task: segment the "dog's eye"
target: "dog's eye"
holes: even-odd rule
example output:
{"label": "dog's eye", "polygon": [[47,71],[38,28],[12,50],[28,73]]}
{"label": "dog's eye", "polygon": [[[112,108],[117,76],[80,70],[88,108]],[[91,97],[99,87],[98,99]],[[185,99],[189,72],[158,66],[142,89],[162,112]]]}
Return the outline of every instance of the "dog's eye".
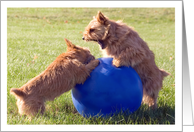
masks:
{"label": "dog's eye", "polygon": [[95,29],[90,29],[90,32],[94,32]]}

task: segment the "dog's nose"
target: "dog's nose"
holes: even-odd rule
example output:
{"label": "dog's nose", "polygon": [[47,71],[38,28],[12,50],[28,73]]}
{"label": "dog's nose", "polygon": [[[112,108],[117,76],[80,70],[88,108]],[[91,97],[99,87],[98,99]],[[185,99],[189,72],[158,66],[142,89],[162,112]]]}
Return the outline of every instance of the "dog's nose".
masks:
{"label": "dog's nose", "polygon": [[86,38],[82,37],[83,40]]}

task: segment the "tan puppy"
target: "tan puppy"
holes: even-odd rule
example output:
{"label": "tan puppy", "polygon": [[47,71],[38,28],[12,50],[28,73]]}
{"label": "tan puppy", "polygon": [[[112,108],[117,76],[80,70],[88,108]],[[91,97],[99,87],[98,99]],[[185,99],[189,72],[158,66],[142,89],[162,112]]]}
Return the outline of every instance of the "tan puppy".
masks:
{"label": "tan puppy", "polygon": [[98,12],[97,16],[92,19],[89,24],[86,28],[83,36],[83,40],[90,41],[95,41],[99,43],[101,47],[104,57],[113,57],[113,63],[116,67],[125,66],[130,66],[134,68],[139,75],[142,81],[143,85],[143,100],[144,102],[149,104],[149,106],[153,106],[155,109],[157,106],[157,100],[159,91],[162,87],[162,82],[164,78],[165,77],[170,74],[162,70],[161,70],[156,66],[154,58],[154,54],[149,48],[146,42],[141,39],[137,32],[125,24],[120,21],[116,21],[110,20],[106,17],[100,12]]}
{"label": "tan puppy", "polygon": [[55,61],[50,64],[47,69],[40,74],[29,81],[24,85],[20,88],[12,88],[10,91],[11,94],[15,95],[15,96],[17,100],[17,104],[19,111],[20,114],[24,114],[30,116],[35,116],[39,111],[42,115],[43,114],[45,110],[45,101],[49,100],[53,100],[65,92],[69,91],[72,88],[77,84],[79,84],[84,83],[87,78],[90,74],[91,71],[99,64],[99,60],[95,60],[94,56],[91,55],[89,50],[88,49],[73,45],[69,40],[65,39],[67,46],[67,52],[62,54],[57,57]]}

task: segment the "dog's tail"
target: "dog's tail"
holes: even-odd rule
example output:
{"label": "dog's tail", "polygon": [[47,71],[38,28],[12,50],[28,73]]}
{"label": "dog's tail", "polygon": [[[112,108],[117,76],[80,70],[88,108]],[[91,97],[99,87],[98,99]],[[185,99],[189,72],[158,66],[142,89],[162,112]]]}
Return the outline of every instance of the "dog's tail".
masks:
{"label": "dog's tail", "polygon": [[162,69],[160,69],[160,71],[163,77],[165,77],[169,75],[171,75],[171,74]]}

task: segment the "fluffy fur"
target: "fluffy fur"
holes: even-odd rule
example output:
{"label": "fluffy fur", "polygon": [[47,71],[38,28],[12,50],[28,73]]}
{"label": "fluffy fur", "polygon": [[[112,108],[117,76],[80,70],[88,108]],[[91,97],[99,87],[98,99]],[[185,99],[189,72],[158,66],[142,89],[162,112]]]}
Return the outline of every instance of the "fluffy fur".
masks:
{"label": "fluffy fur", "polygon": [[47,69],[40,74],[29,81],[24,85],[20,88],[12,88],[10,91],[11,94],[15,95],[15,96],[17,100],[17,104],[19,111],[20,114],[31,116],[35,116],[39,111],[42,115],[43,114],[45,110],[45,101],[49,100],[50,101],[54,100],[55,98],[68,91],[72,88],[77,84],[81,84],[84,83],[87,78],[90,74],[91,71],[98,65],[99,61],[95,60],[94,56],[91,55],[89,50],[88,49],[73,45],[69,40],[65,39],[67,46],[67,52],[62,54],[57,57],[55,61],[50,64]]}
{"label": "fluffy fur", "polygon": [[140,37],[137,32],[130,27],[120,21],[115,21],[111,20],[106,17],[100,12],[98,12],[97,16],[92,18],[93,19],[86,28],[84,32],[83,39],[83,40],[90,41],[96,41],[101,47],[103,54],[104,57],[113,57],[113,63],[116,67],[125,66],[129,67],[130,66],[134,68],[139,75],[142,81],[143,85],[143,102],[149,104],[149,106],[157,107],[157,100],[159,91],[162,87],[163,78],[170,74],[166,72],[165,71],[158,68],[155,63],[154,53],[150,50],[146,42],[142,39]]}

